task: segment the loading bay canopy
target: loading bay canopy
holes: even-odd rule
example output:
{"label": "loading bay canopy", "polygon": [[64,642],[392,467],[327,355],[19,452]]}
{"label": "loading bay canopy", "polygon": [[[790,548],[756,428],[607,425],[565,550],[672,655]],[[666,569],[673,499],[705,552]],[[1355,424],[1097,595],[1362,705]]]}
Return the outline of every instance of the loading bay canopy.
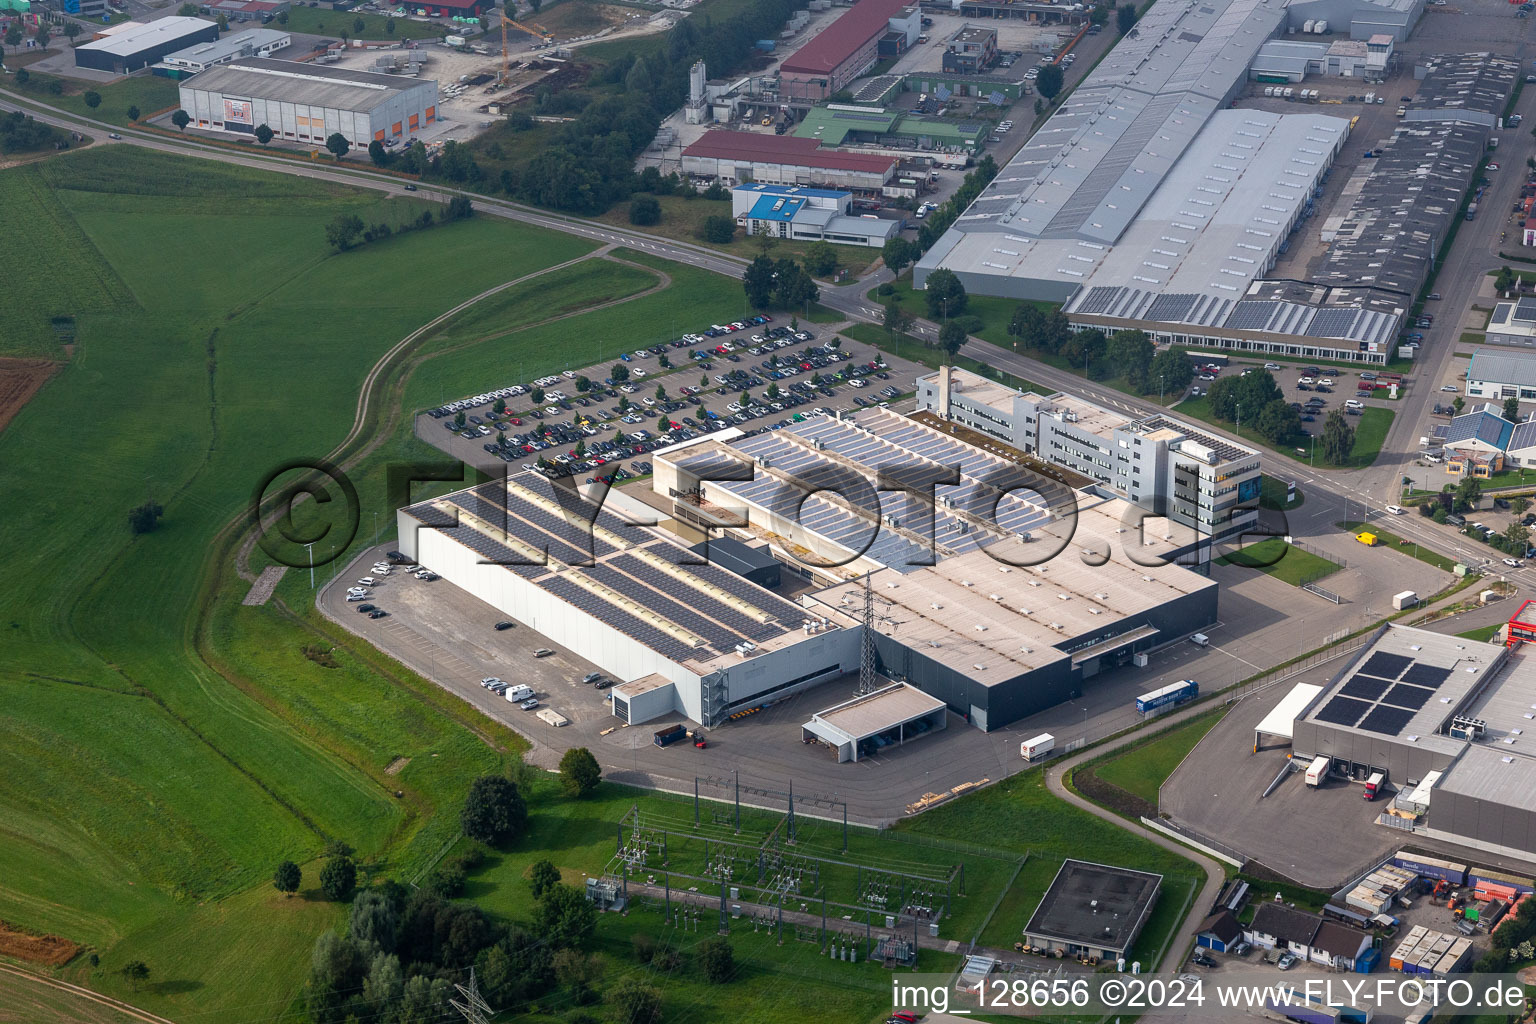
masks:
{"label": "loading bay canopy", "polygon": [[888,746],[899,745],[929,732],[945,728],[947,724],[945,703],[907,683],[895,683],[813,714],[812,719],[802,727],[802,739],[806,742],[820,741],[837,750],[838,763],[858,760]]}
{"label": "loading bay canopy", "polygon": [[1276,705],[1255,728],[1255,751],[1259,748],[1261,736],[1269,735],[1289,741],[1293,739],[1293,728],[1296,719],[1301,716],[1323,690],[1323,686],[1299,682]]}

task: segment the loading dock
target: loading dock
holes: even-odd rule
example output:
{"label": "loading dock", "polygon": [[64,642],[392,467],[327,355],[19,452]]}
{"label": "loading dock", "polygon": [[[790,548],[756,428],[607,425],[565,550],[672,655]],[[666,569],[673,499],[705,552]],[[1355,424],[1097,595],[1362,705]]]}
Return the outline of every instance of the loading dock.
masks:
{"label": "loading dock", "polygon": [[838,763],[857,761],[888,746],[899,746],[912,739],[947,726],[945,703],[906,683],[895,683],[816,713],[802,728],[802,741],[809,743],[819,741],[836,750]]}

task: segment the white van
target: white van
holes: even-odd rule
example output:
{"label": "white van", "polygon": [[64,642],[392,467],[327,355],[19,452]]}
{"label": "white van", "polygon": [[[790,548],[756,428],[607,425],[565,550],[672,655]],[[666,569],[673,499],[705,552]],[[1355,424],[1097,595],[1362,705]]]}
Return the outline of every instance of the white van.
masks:
{"label": "white van", "polygon": [[1189,641],[1201,647],[1208,647],[1210,643],[1210,638],[1206,635],[1202,633],[1195,633],[1189,637]]}

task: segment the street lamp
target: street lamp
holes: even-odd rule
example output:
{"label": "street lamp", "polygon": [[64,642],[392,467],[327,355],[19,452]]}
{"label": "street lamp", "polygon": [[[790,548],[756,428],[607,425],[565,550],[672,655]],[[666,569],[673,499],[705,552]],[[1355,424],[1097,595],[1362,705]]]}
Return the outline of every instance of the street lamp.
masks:
{"label": "street lamp", "polygon": [[1160,405],[1165,403],[1164,374],[1159,374],[1160,394]]}
{"label": "street lamp", "polygon": [[1241,404],[1240,402],[1235,405],[1236,411],[1236,430],[1240,438],[1241,436]]}
{"label": "street lamp", "polygon": [[309,567],[309,572],[312,591],[315,589],[315,585],[313,567],[312,542],[307,542],[305,546],[308,553]]}

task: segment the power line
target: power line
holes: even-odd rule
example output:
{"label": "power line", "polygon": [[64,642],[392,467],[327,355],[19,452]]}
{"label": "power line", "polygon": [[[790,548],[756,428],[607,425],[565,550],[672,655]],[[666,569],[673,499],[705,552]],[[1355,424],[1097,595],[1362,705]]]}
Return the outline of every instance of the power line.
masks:
{"label": "power line", "polygon": [[450,999],[450,1005],[462,1015],[469,1024],[489,1024],[489,1019],[495,1012],[480,995],[473,967],[471,966],[467,985],[455,982],[455,988],[463,999]]}

